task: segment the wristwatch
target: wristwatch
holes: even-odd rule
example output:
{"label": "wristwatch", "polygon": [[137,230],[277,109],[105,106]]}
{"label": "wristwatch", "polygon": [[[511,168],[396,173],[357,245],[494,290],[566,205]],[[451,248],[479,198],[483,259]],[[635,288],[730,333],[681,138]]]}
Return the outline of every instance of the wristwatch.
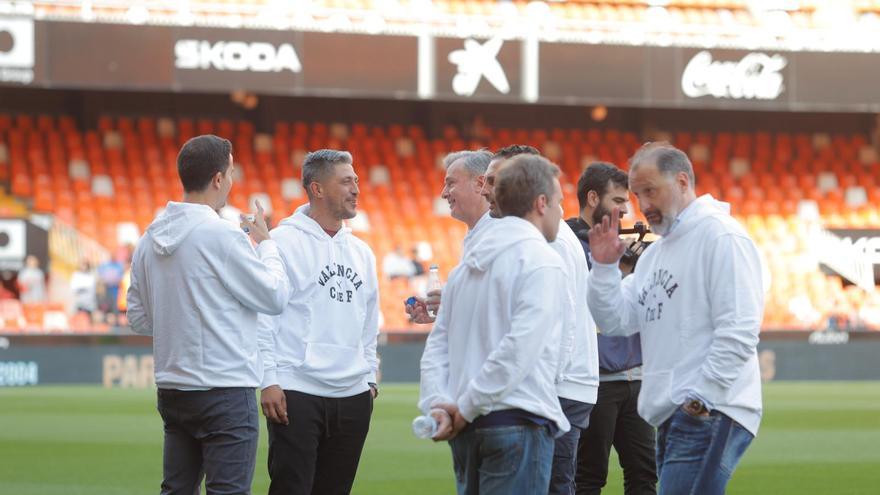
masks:
{"label": "wristwatch", "polygon": [[370,382],[368,382],[368,386],[375,391],[375,397],[377,398],[379,394],[379,389],[376,383]]}
{"label": "wristwatch", "polygon": [[690,399],[685,402],[683,407],[686,412],[694,416],[703,415],[710,413],[709,412],[704,403],[698,399]]}

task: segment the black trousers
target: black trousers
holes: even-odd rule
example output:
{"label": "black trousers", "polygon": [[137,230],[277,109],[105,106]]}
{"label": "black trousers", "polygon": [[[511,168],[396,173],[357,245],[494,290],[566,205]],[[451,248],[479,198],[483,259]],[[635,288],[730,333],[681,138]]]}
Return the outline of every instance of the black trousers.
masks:
{"label": "black trousers", "polygon": [[581,435],[579,443],[576,478],[576,495],[588,495],[599,494],[606,483],[610,450],[613,445],[618,454],[620,464],[624,472],[624,491],[626,495],[656,494],[655,430],[637,414],[637,402],[642,381],[613,381],[600,383],[597,402],[592,411],[588,428]]}
{"label": "black trousers", "polygon": [[269,441],[268,468],[271,481],[269,495],[341,495],[350,493],[369,426],[372,409],[372,397],[369,391],[347,398],[326,398],[294,391],[285,390],[289,425],[268,422]]}

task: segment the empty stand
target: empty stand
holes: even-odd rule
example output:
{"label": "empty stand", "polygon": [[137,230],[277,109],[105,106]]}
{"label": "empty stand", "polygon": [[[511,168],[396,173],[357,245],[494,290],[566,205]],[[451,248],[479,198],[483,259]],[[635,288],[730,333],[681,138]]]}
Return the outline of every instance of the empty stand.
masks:
{"label": "empty stand", "polygon": [[[253,196],[269,201],[275,223],[306,202],[298,170],[306,151],[329,146],[350,150],[361,184],[359,229],[355,232],[373,247],[381,270],[381,258],[399,244],[406,250],[427,241],[444,278],[457,263],[465,227],[444,213],[438,197],[443,181],[442,158],[448,152],[466,147],[495,149],[513,143],[533,144],[561,166],[566,216],[578,214],[575,185],[583,167],[596,159],[623,165],[642,141],[634,133],[611,129],[487,129],[482,140],[464,140],[455,127],[446,127],[434,138],[417,126],[278,122],[271,133],[259,133],[249,121],[102,116],[94,129],[80,129],[72,118],[64,116],[0,115],[1,171],[6,170],[11,194],[37,211],[52,214],[90,240],[110,252],[117,247],[120,224],[143,230],[168,200],[180,200],[183,192],[177,177],[176,153],[189,137],[209,131],[231,139],[239,173],[229,204],[244,211]],[[869,296],[841,284],[840,278],[823,275],[810,251],[809,224],[797,214],[804,203],[816,207],[826,228],[876,228],[880,223],[880,169],[864,135],[787,134],[758,131],[733,133],[672,133],[672,142],[693,157],[698,191],[730,202],[734,213],[750,232],[764,254],[772,280],[767,299],[766,328],[809,328],[819,326],[836,312],[855,312]],[[405,281],[382,278],[380,282],[385,329],[409,328],[402,310],[403,301],[417,289]],[[22,314],[3,310],[6,328],[23,328],[40,319],[39,308],[24,308]],[[70,324],[76,329],[86,326],[81,317]]]}

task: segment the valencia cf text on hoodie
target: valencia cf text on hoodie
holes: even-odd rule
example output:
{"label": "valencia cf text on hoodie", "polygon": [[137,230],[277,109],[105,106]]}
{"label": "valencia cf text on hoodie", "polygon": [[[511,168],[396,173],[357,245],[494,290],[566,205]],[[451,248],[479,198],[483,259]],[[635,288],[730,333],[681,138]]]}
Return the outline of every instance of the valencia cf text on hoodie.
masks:
{"label": "valencia cf text on hoodie", "polygon": [[638,406],[639,414],[653,426],[659,426],[687,399],[696,398],[733,419],[755,436],[762,416],[761,383],[756,349],[763,313],[763,288],[759,252],[743,228],[729,213],[729,205],[705,195],[696,199],[682,211],[668,233],[649,247],[641,257],[634,273],[622,280],[617,264],[593,263],[588,292],[589,308],[604,333],[622,335],[640,331],[644,363],[643,381]]}
{"label": "valencia cf text on hoodie", "polygon": [[271,232],[272,239],[277,241],[291,287],[290,296],[281,315],[260,317],[261,337],[260,343],[265,371],[262,388],[277,384],[282,388],[324,397],[347,397],[369,390],[368,383],[375,382],[379,363],[376,351],[378,332],[379,296],[375,257],[368,245],[351,234],[351,229],[345,226],[332,237],[309,215],[309,205],[304,205]]}

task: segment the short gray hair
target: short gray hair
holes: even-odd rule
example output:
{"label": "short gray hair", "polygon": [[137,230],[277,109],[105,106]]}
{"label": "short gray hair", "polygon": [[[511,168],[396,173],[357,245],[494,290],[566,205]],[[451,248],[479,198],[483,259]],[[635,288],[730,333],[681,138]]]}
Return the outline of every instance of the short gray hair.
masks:
{"label": "short gray hair", "polygon": [[689,159],[685,153],[667,142],[650,142],[642,146],[629,160],[630,172],[644,163],[655,163],[659,171],[668,177],[673,177],[677,174],[683,172],[688,176],[691,188],[695,186],[696,181],[693,167]]}
{"label": "short gray hair", "polygon": [[495,199],[499,209],[504,216],[514,216],[523,218],[532,210],[534,200],[541,195],[545,195],[549,201],[555,191],[554,182],[560,175],[560,168],[545,158],[538,155],[521,154],[515,156],[503,165],[496,176],[495,185]]}
{"label": "short gray hair", "polygon": [[311,199],[311,192],[308,186],[314,182],[320,182],[335,165],[340,164],[353,164],[352,156],[349,152],[329,149],[322,149],[306,154],[302,168],[302,185],[306,190],[307,194]]}
{"label": "short gray hair", "polygon": [[493,155],[485,149],[474,151],[467,150],[452,152],[445,157],[443,162],[445,168],[449,168],[455,162],[463,159],[465,168],[473,177],[485,175],[487,169]]}

